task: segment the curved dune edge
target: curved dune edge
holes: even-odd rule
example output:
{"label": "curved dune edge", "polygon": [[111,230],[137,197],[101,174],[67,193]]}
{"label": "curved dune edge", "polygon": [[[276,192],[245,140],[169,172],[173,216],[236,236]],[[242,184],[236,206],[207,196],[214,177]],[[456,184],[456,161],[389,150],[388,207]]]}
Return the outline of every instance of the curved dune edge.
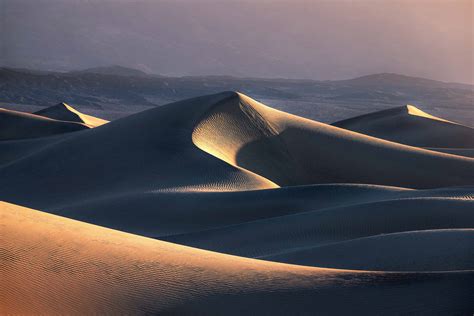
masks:
{"label": "curved dune edge", "polygon": [[345,129],[379,138],[412,146],[431,148],[474,148],[474,129],[470,127],[466,126],[440,118],[424,112],[412,105],[398,107],[366,114],[333,123],[331,125]]}
{"label": "curved dune edge", "polygon": [[0,108],[0,141],[45,137],[60,134],[90,129],[88,128],[90,127],[82,123],[57,120],[33,114]]}
{"label": "curved dune edge", "polygon": [[[301,313],[311,309],[337,313],[352,311],[376,313],[387,312],[395,314],[402,311],[435,312],[449,311],[459,313],[469,312],[472,307],[471,292],[474,276],[474,272],[412,273],[386,273],[314,268],[276,263],[225,255],[167,243],[103,228],[1,202],[0,207],[2,233],[4,238],[0,267],[3,279],[0,291],[0,302],[4,313],[52,313],[82,314],[101,313],[215,313],[238,314],[244,312],[261,312],[277,314]],[[336,304],[335,297],[344,299],[347,304]],[[447,287],[451,288],[449,293],[440,290]],[[366,301],[374,302],[367,306]]]}
{"label": "curved dune edge", "polygon": [[76,122],[85,124],[90,127],[96,127],[104,124],[109,123],[109,121],[96,117],[82,113],[66,103],[63,102],[58,104],[41,110],[33,113],[33,114],[58,120]]}

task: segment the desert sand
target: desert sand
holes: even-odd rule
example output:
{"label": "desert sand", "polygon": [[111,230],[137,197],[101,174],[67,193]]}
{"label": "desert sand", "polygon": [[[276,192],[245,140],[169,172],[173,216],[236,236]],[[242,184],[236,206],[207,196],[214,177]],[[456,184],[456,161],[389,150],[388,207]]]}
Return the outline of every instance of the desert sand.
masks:
{"label": "desert sand", "polygon": [[109,122],[79,112],[69,105],[62,103],[33,114],[3,110],[0,123],[0,199],[2,250],[0,265],[4,285],[0,291],[1,313],[40,314],[323,314],[469,314],[474,308],[474,166],[472,129],[425,113],[411,106],[371,114],[330,125],[278,111],[237,92],[224,92],[168,104]]}

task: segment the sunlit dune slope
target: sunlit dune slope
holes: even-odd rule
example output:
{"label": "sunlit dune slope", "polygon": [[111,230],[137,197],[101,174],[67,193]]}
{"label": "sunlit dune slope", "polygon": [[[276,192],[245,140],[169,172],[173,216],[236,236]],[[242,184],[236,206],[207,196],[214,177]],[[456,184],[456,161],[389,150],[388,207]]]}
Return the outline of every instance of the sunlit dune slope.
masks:
{"label": "sunlit dune slope", "polygon": [[474,129],[436,117],[424,112],[412,105],[408,105],[400,107],[376,112],[348,119],[334,123],[332,125],[379,138],[385,139],[396,142],[419,147],[448,148],[474,148]]}
{"label": "sunlit dune slope", "polygon": [[469,314],[473,309],[474,272],[390,273],[324,269],[282,264],[231,256],[199,250],[111,230],[8,204],[2,203],[0,207],[2,242],[0,261],[2,284],[0,291],[0,304],[2,314],[154,314],[297,314],[322,312],[327,315],[346,313],[381,314],[419,313],[428,314],[442,314],[448,312],[458,314]]}
{"label": "sunlit dune slope", "polygon": [[0,140],[9,140],[31,138],[36,138],[77,131],[88,129],[89,127],[83,124],[79,123],[57,120],[44,117],[37,115],[0,108]]}
{"label": "sunlit dune slope", "polygon": [[313,266],[347,269],[362,269],[384,271],[439,271],[474,270],[474,229],[452,229],[450,230],[438,230],[416,231],[374,236],[363,238],[322,246],[293,251],[274,256],[265,257],[266,260]]}
{"label": "sunlit dune slope", "polygon": [[109,121],[85,114],[78,111],[71,106],[63,102],[58,104],[41,110],[33,113],[34,114],[58,120],[67,121],[71,121],[76,122],[83,123],[91,127],[96,127],[108,123]]}

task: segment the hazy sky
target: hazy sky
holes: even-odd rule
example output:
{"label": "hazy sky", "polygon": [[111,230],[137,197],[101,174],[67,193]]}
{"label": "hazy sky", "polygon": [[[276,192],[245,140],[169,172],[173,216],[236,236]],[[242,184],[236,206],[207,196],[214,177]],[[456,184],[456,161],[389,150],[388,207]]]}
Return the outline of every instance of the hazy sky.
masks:
{"label": "hazy sky", "polygon": [[0,64],[11,66],[63,70],[117,64],[134,67],[164,75],[197,75],[220,74],[242,76],[329,79],[348,78],[373,73],[392,72],[449,81],[473,83],[474,63],[473,58],[474,0],[406,0],[301,1],[295,0],[279,1],[261,0],[235,1],[183,0],[176,1],[67,0],[0,0],[1,24]]}

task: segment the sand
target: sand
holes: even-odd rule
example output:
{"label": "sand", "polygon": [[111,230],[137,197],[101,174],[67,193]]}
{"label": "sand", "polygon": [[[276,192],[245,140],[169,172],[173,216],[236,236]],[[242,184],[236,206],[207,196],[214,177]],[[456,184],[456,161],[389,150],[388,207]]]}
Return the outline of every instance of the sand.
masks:
{"label": "sand", "polygon": [[330,315],[345,313],[395,314],[406,313],[442,313],[447,311],[462,314],[471,312],[474,271],[452,272],[382,272],[327,269],[283,264],[231,256],[196,249],[128,234],[83,223],[2,202],[0,206],[2,231],[2,254],[0,264],[3,278],[0,293],[0,305],[4,314],[75,314],[79,315],[100,313],[115,314],[236,314],[248,313],[271,314],[302,314],[319,312]]}
{"label": "sand", "polygon": [[4,285],[0,290],[0,314],[321,314],[325,315],[358,314],[469,314],[474,308],[474,263],[471,255],[474,242],[474,165],[471,129],[430,115],[410,106],[358,117],[339,127],[310,120],[273,109],[238,92],[224,92],[169,104],[109,122],[82,113],[63,103],[33,114],[3,110],[0,114],[0,184],[1,240],[0,268]]}

